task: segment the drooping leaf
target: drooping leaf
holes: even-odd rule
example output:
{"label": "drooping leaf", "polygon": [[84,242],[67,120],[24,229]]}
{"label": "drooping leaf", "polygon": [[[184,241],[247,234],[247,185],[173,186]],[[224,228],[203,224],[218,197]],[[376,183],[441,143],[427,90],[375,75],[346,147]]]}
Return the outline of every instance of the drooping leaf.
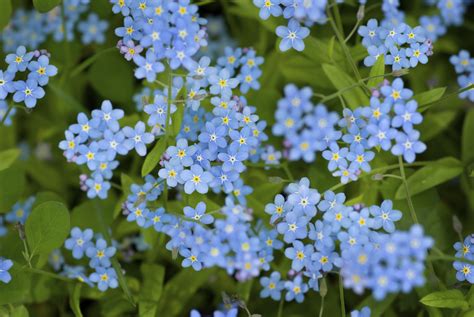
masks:
{"label": "drooping leaf", "polygon": [[142,176],[145,176],[149,174],[158,164],[163,154],[166,149],[166,139],[167,138],[163,137],[158,140],[151,152],[147,155],[143,164],[141,172]]}
{"label": "drooping leaf", "polygon": [[61,3],[61,0],[33,0],[33,4],[34,6],[39,12],[44,13],[45,13],[51,10],[57,6]]}
{"label": "drooping leaf", "polygon": [[52,250],[61,246],[69,233],[70,227],[70,220],[69,213],[66,207],[61,203],[52,201],[54,202],[45,202],[33,209],[25,224],[25,229],[27,241],[30,249],[31,254],[41,254],[51,252]]}
{"label": "drooping leaf", "polygon": [[368,105],[369,101],[368,97],[366,95],[360,86],[357,86],[355,81],[351,77],[336,66],[328,64],[323,64],[322,66],[325,74],[330,80],[334,87],[338,90],[345,90],[342,92],[342,96],[346,102],[348,107],[354,109],[361,106]]}
{"label": "drooping leaf", "polygon": [[16,160],[19,156],[20,154],[20,150],[15,148],[11,149],[0,152],[0,171],[2,171],[10,167]]}
{"label": "drooping leaf", "polygon": [[[460,161],[452,157],[448,157],[433,162],[423,167],[411,175],[407,180],[408,185],[411,195],[415,195],[426,190],[445,182],[461,174],[463,170],[463,167]],[[402,183],[396,192],[395,199],[402,199],[406,198],[406,191]]]}
{"label": "drooping leaf", "polygon": [[469,307],[468,302],[464,298],[463,293],[459,290],[452,289],[454,290],[450,290],[435,292],[427,295],[420,300],[420,302],[427,306],[433,307],[446,308],[456,308],[465,309]]}
{"label": "drooping leaf", "polygon": [[384,55],[380,55],[371,69],[370,72],[369,76],[372,77],[368,82],[367,85],[372,88],[376,87],[383,82],[384,78],[383,76],[385,72],[385,64]]}
{"label": "drooping leaf", "polygon": [[444,94],[446,90],[446,87],[439,87],[441,88],[437,88],[418,94],[414,95],[413,98],[414,99],[418,102],[419,111],[425,111],[430,105],[432,103],[440,99]]}

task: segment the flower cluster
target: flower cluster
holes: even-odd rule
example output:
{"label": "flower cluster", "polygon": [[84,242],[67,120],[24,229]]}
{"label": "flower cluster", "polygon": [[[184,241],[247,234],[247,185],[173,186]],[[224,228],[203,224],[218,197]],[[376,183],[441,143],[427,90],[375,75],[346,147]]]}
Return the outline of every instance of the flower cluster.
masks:
{"label": "flower cluster", "polygon": [[[89,260],[89,267],[95,271],[87,277],[85,267],[81,266],[74,266],[64,265],[62,274],[70,278],[74,278],[91,286],[96,285],[100,291],[105,291],[109,288],[118,288],[118,282],[116,273],[111,263],[111,258],[116,254],[116,248],[112,246],[108,246],[106,241],[100,235],[96,235],[94,243],[94,232],[90,229],[82,230],[75,226],[71,231],[71,235],[65,242],[65,248],[72,251],[73,258],[79,260],[86,256]],[[60,266],[55,269],[59,270]]]}
{"label": "flower cluster", "polygon": [[192,5],[189,0],[174,1],[170,0],[156,1],[134,1],[110,0],[113,5],[113,13],[121,13],[124,17],[123,26],[116,28],[115,34],[122,39],[116,44],[127,60],[132,60],[138,67],[134,75],[139,79],[145,78],[150,82],[154,81],[157,74],[164,71],[165,67],[161,61],[167,59],[171,68],[176,69],[181,66],[190,69],[193,64],[193,57],[201,47],[207,45],[205,28],[201,27],[206,24],[206,19],[199,18],[197,5]]}
{"label": "flower cluster", "polygon": [[395,71],[412,67],[416,67],[418,63],[425,64],[428,62],[428,57],[433,54],[432,49],[432,42],[426,39],[425,30],[420,26],[413,28],[404,23],[395,24],[388,22],[383,23],[379,26],[377,19],[370,19],[366,26],[359,27],[358,32],[362,38],[362,43],[367,49],[369,55],[364,60],[364,65],[369,66],[374,65],[379,56],[384,56],[385,65],[391,65],[393,70]]}
{"label": "flower cluster", "polygon": [[322,152],[322,157],[329,161],[328,168],[337,177],[341,177],[341,182],[346,183],[350,180],[356,180],[361,171],[369,172],[371,168],[369,164],[376,154],[370,149],[379,148],[385,151],[390,151],[397,156],[402,155],[407,162],[412,163],[415,159],[417,154],[422,153],[426,148],[425,144],[419,141],[420,134],[413,126],[422,123],[423,117],[417,110],[417,102],[412,99],[413,92],[405,87],[401,78],[397,78],[391,83],[386,81],[377,89],[373,91],[369,106],[359,107],[354,110],[344,109],[342,118],[335,112],[329,112],[323,104],[313,105],[310,98],[314,95],[310,87],[306,87],[300,90],[295,86],[290,84],[285,87],[285,97],[278,102],[278,108],[275,114],[276,122],[272,129],[273,135],[284,136],[284,146],[288,149],[285,153],[288,159],[292,161],[302,159],[306,162],[314,162],[317,152]]}
{"label": "flower cluster", "polygon": [[87,194],[89,198],[98,197],[102,199],[106,198],[111,185],[107,180],[111,179],[113,174],[113,170],[117,168],[119,163],[116,159],[117,155],[125,155],[134,148],[140,156],[146,155],[147,150],[146,145],[153,142],[154,138],[153,134],[146,132],[146,127],[144,122],[138,121],[134,128],[128,126],[121,128],[119,122],[124,116],[124,111],[120,109],[114,109],[110,101],[107,100],[102,103],[101,108],[92,111],[92,117],[90,120],[85,113],[80,113],[77,118],[78,122],[71,125],[65,133],[66,139],[59,143],[59,147],[64,151],[64,155],[70,162],[74,162],[78,165],[86,165],[92,173],[89,177],[85,176],[81,176],[82,188]]}
{"label": "flower cluster", "polygon": [[[232,308],[226,311],[222,311],[218,310],[219,311],[214,311],[213,316],[214,317],[237,317],[238,313],[238,309],[236,308]],[[196,310],[192,310],[190,313],[190,317],[201,317],[202,315]]]}
{"label": "flower cluster", "polygon": [[[474,235],[470,235],[465,238],[464,243],[458,242],[454,244],[454,248],[456,251],[455,257],[459,258],[466,259],[474,262]],[[465,262],[459,261],[454,261],[453,264],[454,269],[457,271],[456,276],[457,281],[467,281],[472,284],[474,284],[474,265]]]}
{"label": "flower cluster", "polygon": [[408,292],[413,288],[424,284],[424,261],[433,242],[431,238],[425,237],[422,228],[418,225],[413,226],[409,232],[396,231],[394,223],[402,217],[401,212],[392,208],[392,201],[386,200],[379,206],[362,207],[345,205],[345,194],[328,191],[321,197],[317,190],[311,188],[308,178],[303,178],[297,183],[290,184],[286,189],[287,198],[280,194],[275,197],[275,202],[267,205],[265,211],[271,215],[271,223],[276,225],[276,229],[286,243],[284,254],[291,262],[290,280],[282,282],[280,273],[274,271],[269,277],[263,277],[260,282],[264,288],[261,292],[261,297],[271,297],[275,300],[280,299],[282,290],[286,291],[285,297],[287,301],[295,300],[302,303],[305,294],[310,289],[319,290],[318,281],[322,276],[336,270],[342,275],[345,287],[350,288],[360,295],[365,289],[371,289],[375,298],[381,300],[389,293]]}
{"label": "flower cluster", "polygon": [[[57,74],[57,68],[49,63],[49,54],[45,51],[38,51],[28,52],[24,46],[19,46],[14,53],[6,55],[5,60],[9,67],[4,71],[0,69],[0,120],[3,120],[6,115],[5,122],[7,125],[11,124],[12,115],[15,113],[8,110],[8,105],[6,101],[9,94],[13,95],[13,101],[17,103],[24,103],[27,108],[35,108],[37,100],[42,98],[46,95],[43,87],[48,84],[49,78]],[[17,76],[27,71],[26,79],[17,79]]]}
{"label": "flower cluster", "polygon": [[9,271],[13,265],[13,263],[11,260],[0,257],[0,281],[7,284],[11,281],[12,278],[10,273],[9,272]]}
{"label": "flower cluster", "polygon": [[[421,26],[425,29],[427,38],[432,41],[436,41],[441,36],[445,34],[448,27],[453,25],[458,26],[462,24],[464,15],[469,1],[457,0],[430,0],[424,2],[431,6],[435,6],[438,10],[440,14],[432,15],[422,15],[419,20]],[[383,0],[382,8],[385,18],[383,23],[391,23],[397,25],[405,21],[405,13],[399,9],[400,4],[399,0]]]}
{"label": "flower cluster", "polygon": [[[469,52],[465,50],[461,50],[458,55],[454,55],[450,57],[450,62],[455,67],[455,71],[458,75],[458,83],[461,88],[466,88],[474,83],[474,58],[471,58]],[[460,98],[467,99],[474,102],[474,88],[466,91],[459,94]]]}
{"label": "flower cluster", "polygon": [[[3,30],[1,38],[3,45],[3,49],[8,52],[14,51],[20,44],[32,49],[36,49],[44,43],[50,35],[54,41],[58,42],[63,41],[64,35],[63,20],[61,16],[61,8],[57,7],[47,13],[43,14],[33,9],[26,11],[22,9],[16,10],[9,25]],[[88,11],[89,1],[64,0],[64,18],[66,29],[66,39],[70,41],[74,40],[75,35],[74,31],[76,28],[80,32],[83,43],[86,44],[93,42],[102,43],[104,40],[104,33],[107,28],[107,21],[99,21],[97,14],[90,14],[86,21],[80,22],[82,13]]]}
{"label": "flower cluster", "polygon": [[36,199],[37,198],[33,196],[31,196],[24,200],[25,201],[20,201],[14,204],[11,210],[6,213],[4,217],[0,217],[0,236],[6,235],[6,230],[2,225],[5,220],[6,223],[15,224],[20,223],[24,225],[26,221],[32,210],[33,205]]}
{"label": "flower cluster", "polygon": [[350,317],[370,317],[371,315],[371,311],[369,307],[365,306],[359,311],[360,310],[356,310],[352,311]]}

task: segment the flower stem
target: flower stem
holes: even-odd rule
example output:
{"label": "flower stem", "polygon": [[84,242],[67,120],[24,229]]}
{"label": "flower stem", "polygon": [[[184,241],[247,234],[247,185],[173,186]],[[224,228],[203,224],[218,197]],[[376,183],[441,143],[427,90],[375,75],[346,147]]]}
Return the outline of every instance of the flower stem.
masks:
{"label": "flower stem", "polygon": [[279,304],[278,312],[277,317],[282,317],[283,315],[284,298],[283,296],[282,297]]}
{"label": "flower stem", "polygon": [[73,70],[70,75],[70,78],[74,77],[79,74],[83,71],[101,56],[117,50],[117,48],[115,47],[111,47],[104,50],[98,52],[85,60],[79,65],[75,68]]}
{"label": "flower stem", "polygon": [[0,123],[2,126],[5,123],[8,116],[12,110],[13,108],[13,104],[9,104],[9,106],[2,119]]}
{"label": "flower stem", "polygon": [[325,297],[322,297],[321,300],[321,305],[319,313],[319,317],[322,317],[323,315],[324,309]]}
{"label": "flower stem", "polygon": [[412,219],[414,223],[418,224],[419,223],[414,206],[412,201],[411,196],[406,178],[403,162],[403,160],[401,156],[398,157],[399,162],[401,178],[402,178],[403,185],[405,189],[407,201]]}
{"label": "flower stem", "polygon": [[342,277],[343,276],[339,275],[339,289],[340,297],[341,315],[342,317],[346,317],[345,304],[344,292],[343,285]]}

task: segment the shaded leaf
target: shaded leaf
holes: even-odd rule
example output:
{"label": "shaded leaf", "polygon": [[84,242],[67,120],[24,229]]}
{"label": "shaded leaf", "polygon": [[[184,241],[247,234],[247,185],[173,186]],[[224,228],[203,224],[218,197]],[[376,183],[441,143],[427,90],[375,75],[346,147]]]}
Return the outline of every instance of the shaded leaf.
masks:
{"label": "shaded leaf", "polygon": [[147,155],[143,164],[141,172],[142,176],[145,176],[149,174],[158,164],[161,159],[162,156],[166,149],[166,139],[165,137],[161,137],[157,142],[151,152]]}
{"label": "shaded leaf", "polygon": [[0,152],[0,171],[4,170],[10,167],[16,160],[19,156],[20,154],[20,150],[15,148],[11,149]]}
{"label": "shaded leaf", "polygon": [[39,12],[44,13],[45,13],[51,10],[57,6],[61,3],[61,0],[33,0],[33,4],[34,6]]}
{"label": "shaded leaf", "polygon": [[0,31],[7,25],[8,25],[12,12],[12,7],[11,0],[0,0],[0,9],[1,7],[0,14]]}
{"label": "shaded leaf", "polygon": [[425,296],[419,301],[427,306],[433,307],[446,308],[458,308],[465,309],[469,307],[468,303],[464,298],[464,296],[462,292],[458,290],[448,290],[442,291],[432,293]]}
{"label": "shaded leaf", "polygon": [[385,72],[385,64],[384,55],[380,55],[376,62],[372,67],[370,71],[369,77],[373,77],[368,81],[367,85],[372,88],[376,87],[383,82],[384,78],[383,76]]}

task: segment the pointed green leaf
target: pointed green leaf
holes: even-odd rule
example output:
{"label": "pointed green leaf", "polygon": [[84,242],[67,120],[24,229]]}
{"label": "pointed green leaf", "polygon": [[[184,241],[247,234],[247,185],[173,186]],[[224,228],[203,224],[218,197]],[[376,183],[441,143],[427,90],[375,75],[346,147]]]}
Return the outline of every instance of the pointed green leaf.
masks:
{"label": "pointed green leaf", "polygon": [[430,104],[440,99],[444,94],[446,90],[446,87],[439,87],[441,88],[436,88],[413,96],[413,100],[414,98],[418,103],[419,111],[424,111],[429,108]]}
{"label": "pointed green leaf", "polygon": [[[447,157],[433,162],[421,168],[411,175],[407,180],[409,189],[411,195],[415,195],[449,180],[461,174],[463,170],[462,162],[452,157]],[[396,192],[395,199],[402,199],[406,198],[406,192],[402,183]]]}
{"label": "pointed green leaf", "polygon": [[366,95],[360,86],[357,86],[355,81],[351,77],[336,66],[328,64],[323,64],[322,66],[325,74],[326,74],[335,88],[342,92],[342,96],[346,102],[348,107],[354,109],[361,106],[368,105],[369,101],[368,97]]}
{"label": "pointed green leaf", "polygon": [[15,148],[14,149],[10,149],[0,152],[0,171],[4,170],[10,167],[16,160],[19,156],[20,154],[20,150]]}
{"label": "pointed green leaf", "polygon": [[384,78],[383,76],[385,72],[385,64],[384,55],[380,55],[376,61],[376,62],[372,67],[369,75],[371,78],[368,82],[368,86],[372,88],[376,87],[383,82]]}
{"label": "pointed green leaf", "polygon": [[469,306],[467,302],[464,298],[464,296],[462,292],[458,290],[447,290],[445,291],[435,292],[427,295],[420,300],[420,302],[427,306],[433,307],[446,308],[454,308],[467,309]]}
{"label": "pointed green leaf", "polygon": [[81,293],[82,283],[75,283],[70,289],[69,304],[71,309],[76,317],[81,317],[83,316],[80,308],[80,299]]}
{"label": "pointed green leaf", "polygon": [[69,233],[70,227],[70,219],[68,210],[62,203],[56,202],[45,202],[33,209],[31,214],[26,221],[25,229],[27,241],[30,248],[31,254],[40,254],[52,252],[50,251],[61,246]]}
{"label": "pointed green leaf", "polygon": [[34,6],[39,12],[44,13],[45,13],[51,10],[55,7],[59,5],[61,2],[61,0],[33,0],[33,4]]}
{"label": "pointed green leaf", "polygon": [[[177,109],[174,114],[173,112],[172,119],[172,123],[171,130],[172,136],[177,136],[179,133],[181,129],[182,124],[184,115],[184,111],[186,104],[185,102],[177,102],[176,105]],[[176,98],[178,99],[176,100],[184,100],[188,97],[186,91],[186,87],[183,87],[178,93]]]}
{"label": "pointed green leaf", "polygon": [[147,154],[141,171],[142,176],[145,176],[149,174],[158,164],[161,159],[162,156],[166,149],[166,139],[167,138],[163,137],[158,140],[151,152]]}

